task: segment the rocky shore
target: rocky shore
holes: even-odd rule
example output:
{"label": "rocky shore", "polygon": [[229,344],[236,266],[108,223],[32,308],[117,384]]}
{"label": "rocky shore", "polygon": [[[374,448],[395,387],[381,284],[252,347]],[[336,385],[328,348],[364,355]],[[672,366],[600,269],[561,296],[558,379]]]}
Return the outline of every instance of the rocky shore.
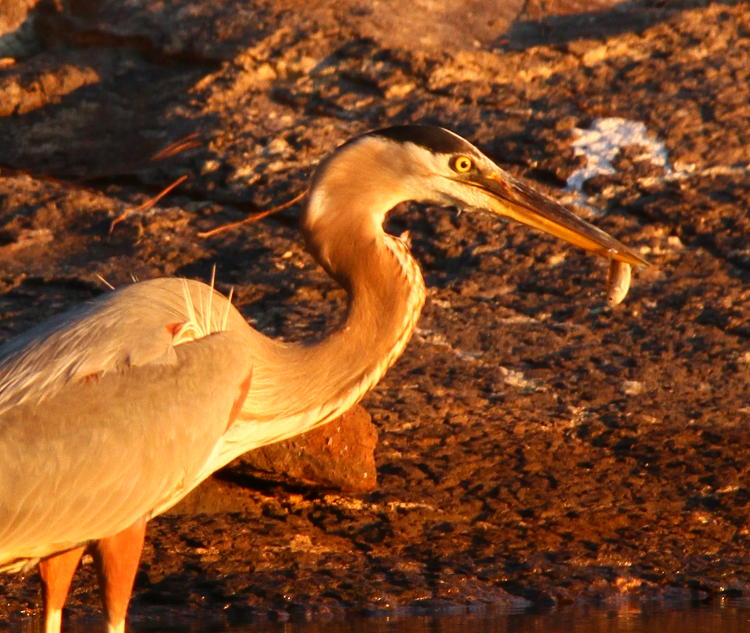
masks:
{"label": "rocky shore", "polygon": [[[373,462],[367,462],[376,435],[365,418],[337,453],[370,479],[330,479],[301,467],[286,479],[249,457],[218,473],[176,510],[151,522],[131,609],[133,623],[199,617],[232,624],[253,617],[293,617],[595,602],[707,599],[750,592],[750,8],[746,3],[652,2],[560,15],[494,14],[489,2],[467,2],[463,12],[401,2],[397,13],[365,0],[313,3],[296,0],[143,2],[82,1],[34,7],[24,23],[0,41],[0,340],[6,340],[50,315],[134,279],[179,275],[208,280],[215,265],[218,284],[256,327],[273,336],[299,340],[319,338],[342,317],[344,294],[305,253],[296,226],[298,207],[207,239],[197,234],[289,199],[304,190],[314,164],[341,142],[367,129],[405,122],[441,123],[469,138],[505,167],[635,248],[655,265],[637,272],[625,303],[610,309],[605,302],[606,263],[515,224],[418,205],[399,207],[389,221],[389,231],[409,231],[430,291],[416,335],[395,367],[362,402],[379,434]],[[39,606],[35,573],[0,580],[0,627],[19,628]],[[68,604],[73,618],[98,612],[93,566],[84,563]],[[572,176],[609,143],[615,149],[577,190]],[[184,174],[189,178],[151,208],[138,207]],[[166,158],[154,154],[191,134],[191,146]],[[628,140],[636,122],[646,134]],[[592,136],[586,149],[575,139]]]}

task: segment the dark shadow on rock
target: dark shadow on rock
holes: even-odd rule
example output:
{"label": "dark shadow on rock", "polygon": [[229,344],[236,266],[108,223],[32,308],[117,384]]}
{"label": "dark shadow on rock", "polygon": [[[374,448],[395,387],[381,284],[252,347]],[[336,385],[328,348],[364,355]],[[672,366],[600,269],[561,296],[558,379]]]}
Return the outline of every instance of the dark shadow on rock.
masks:
{"label": "dark shadow on rock", "polygon": [[[619,2],[612,0],[585,1],[581,0],[553,0],[545,3],[528,0],[524,9],[497,43],[516,51],[542,45],[559,45],[580,39],[605,38],[628,32],[638,33],[666,19],[677,12],[705,6],[709,3],[704,0],[642,0]],[[731,6],[739,4],[741,0],[719,0],[720,4]]]}
{"label": "dark shadow on rock", "polygon": [[210,128],[210,122],[190,120],[168,114],[175,105],[175,95],[187,95],[190,87],[203,73],[200,69],[179,69],[159,67],[148,63],[131,54],[112,50],[94,51],[78,50],[39,55],[16,71],[6,70],[0,78],[0,87],[5,87],[10,95],[18,95],[12,115],[0,118],[0,164],[21,170],[70,179],[95,179],[126,174],[149,167],[149,158],[160,149],[200,128]]}

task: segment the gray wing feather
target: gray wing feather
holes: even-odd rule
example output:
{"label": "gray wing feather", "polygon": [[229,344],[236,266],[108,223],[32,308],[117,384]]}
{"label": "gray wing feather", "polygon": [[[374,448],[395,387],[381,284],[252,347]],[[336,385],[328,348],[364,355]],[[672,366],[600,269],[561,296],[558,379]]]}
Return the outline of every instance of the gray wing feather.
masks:
{"label": "gray wing feather", "polygon": [[[143,516],[177,501],[198,483],[206,464],[230,422],[231,413],[248,382],[252,365],[246,324],[234,310],[229,323],[233,328],[173,347],[166,323],[187,318],[179,280],[160,280],[134,285],[48,323],[3,347],[0,358],[0,511],[0,569],[18,567],[20,561],[42,557],[68,547],[116,533]],[[191,283],[190,293],[214,292],[201,284]],[[23,372],[23,380],[14,382],[14,370]],[[225,310],[214,297],[216,311]]]}
{"label": "gray wing feather", "polygon": [[175,362],[173,336],[166,326],[192,318],[191,308],[197,311],[199,317],[214,325],[221,319],[221,314],[228,309],[233,329],[249,327],[234,308],[228,305],[228,300],[203,283],[173,278],[165,278],[138,283],[113,292],[51,319],[0,346],[0,412],[27,401],[40,401],[53,395],[68,383],[92,375],[150,364],[169,365]]}

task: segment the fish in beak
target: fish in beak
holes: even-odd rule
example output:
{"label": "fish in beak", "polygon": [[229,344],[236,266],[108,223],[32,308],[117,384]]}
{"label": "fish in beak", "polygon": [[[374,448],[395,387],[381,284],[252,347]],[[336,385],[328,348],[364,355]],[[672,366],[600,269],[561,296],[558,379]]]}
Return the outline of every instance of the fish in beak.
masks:
{"label": "fish in beak", "polygon": [[506,173],[499,170],[486,175],[474,174],[463,182],[480,189],[484,192],[489,203],[486,210],[494,214],[508,217],[552,235],[608,259],[639,267],[647,267],[651,264],[636,252],[607,233],[579,217],[563,206]]}
{"label": "fish in beak", "polygon": [[631,266],[649,267],[650,263],[632,249],[602,230],[582,219],[558,203],[499,169],[488,173],[474,172],[458,178],[462,183],[478,189],[482,194],[482,209],[493,214],[508,217],[566,241],[608,259],[610,263],[608,282],[607,302],[611,307],[623,301],[629,289],[631,277]]}

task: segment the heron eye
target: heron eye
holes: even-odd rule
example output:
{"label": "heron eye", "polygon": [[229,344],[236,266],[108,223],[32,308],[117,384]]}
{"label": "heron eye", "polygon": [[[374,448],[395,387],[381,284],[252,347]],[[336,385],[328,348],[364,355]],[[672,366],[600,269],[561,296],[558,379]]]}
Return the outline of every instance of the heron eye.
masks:
{"label": "heron eye", "polygon": [[450,166],[456,173],[463,174],[469,172],[474,166],[473,160],[469,157],[465,155],[459,155],[452,158]]}

